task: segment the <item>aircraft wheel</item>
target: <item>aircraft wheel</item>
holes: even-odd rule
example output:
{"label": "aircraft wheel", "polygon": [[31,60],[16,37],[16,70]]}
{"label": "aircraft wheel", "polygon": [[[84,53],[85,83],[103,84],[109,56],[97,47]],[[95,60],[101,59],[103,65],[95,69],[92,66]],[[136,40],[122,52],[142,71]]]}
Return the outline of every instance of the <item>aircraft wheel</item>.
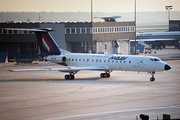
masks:
{"label": "aircraft wheel", "polygon": [[73,81],[74,77],[75,79],[74,75],[70,75],[70,77]]}
{"label": "aircraft wheel", "polygon": [[68,80],[69,79],[69,75],[65,75],[65,79]]}
{"label": "aircraft wheel", "polygon": [[109,78],[110,76],[110,74],[108,73],[101,73],[100,76],[102,78]]}
{"label": "aircraft wheel", "polygon": [[101,73],[100,76],[102,78],[104,78],[104,73]]}
{"label": "aircraft wheel", "polygon": [[65,79],[68,80],[72,79],[73,80],[75,78],[74,75],[65,75]]}
{"label": "aircraft wheel", "polygon": [[104,73],[104,78],[107,78],[108,74],[107,76],[107,73]]}
{"label": "aircraft wheel", "polygon": [[155,79],[156,78],[152,77],[151,76],[150,81],[155,81]]}
{"label": "aircraft wheel", "polygon": [[107,78],[111,77],[110,76],[109,72],[108,74],[107,72]]}

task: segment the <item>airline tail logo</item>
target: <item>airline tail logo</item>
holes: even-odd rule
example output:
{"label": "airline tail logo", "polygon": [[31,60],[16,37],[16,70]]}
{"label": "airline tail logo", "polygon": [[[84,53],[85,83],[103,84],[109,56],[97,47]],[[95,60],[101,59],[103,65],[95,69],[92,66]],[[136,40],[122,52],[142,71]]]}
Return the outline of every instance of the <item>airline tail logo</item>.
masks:
{"label": "airline tail logo", "polygon": [[52,46],[44,34],[43,32],[42,35],[42,45],[45,51],[51,52],[49,51],[53,52],[53,47]]}

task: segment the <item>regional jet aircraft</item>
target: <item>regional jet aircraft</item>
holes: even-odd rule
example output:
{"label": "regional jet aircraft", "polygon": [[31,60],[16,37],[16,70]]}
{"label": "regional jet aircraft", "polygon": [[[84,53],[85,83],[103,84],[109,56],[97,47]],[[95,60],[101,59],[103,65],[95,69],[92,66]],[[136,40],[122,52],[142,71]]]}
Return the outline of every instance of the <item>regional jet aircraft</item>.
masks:
{"label": "regional jet aircraft", "polygon": [[74,76],[78,71],[83,70],[91,70],[104,71],[104,73],[101,73],[100,76],[102,78],[108,78],[110,77],[110,73],[114,70],[125,71],[129,71],[146,72],[151,73],[152,77],[151,76],[150,81],[154,81],[155,80],[154,76],[155,72],[170,70],[171,68],[168,64],[162,61],[158,58],[157,57],[143,56],[122,55],[118,55],[112,54],[111,55],[107,54],[88,54],[72,53],[62,49],[58,47],[58,46],[54,40],[49,33],[49,32],[53,30],[47,29],[42,29],[40,30],[30,30],[35,32],[37,37],[39,47],[40,47],[41,52],[40,56],[41,56],[46,60],[55,62],[59,64],[65,65],[66,66],[55,68],[34,69],[9,70],[12,72],[31,71],[52,71],[67,72],[70,74],[66,75],[65,74],[65,79],[73,79],[76,77]]}
{"label": "regional jet aircraft", "polygon": [[139,39],[137,40],[138,42],[142,41],[140,42],[144,41],[144,43],[151,45],[152,45],[152,48],[155,48],[156,45],[160,50],[162,45],[164,49],[166,45],[174,45],[176,49],[177,48],[180,49],[180,43],[179,45],[180,41],[179,42],[180,38],[180,32],[159,32],[155,33],[155,32],[153,33],[136,33],[136,39]]}

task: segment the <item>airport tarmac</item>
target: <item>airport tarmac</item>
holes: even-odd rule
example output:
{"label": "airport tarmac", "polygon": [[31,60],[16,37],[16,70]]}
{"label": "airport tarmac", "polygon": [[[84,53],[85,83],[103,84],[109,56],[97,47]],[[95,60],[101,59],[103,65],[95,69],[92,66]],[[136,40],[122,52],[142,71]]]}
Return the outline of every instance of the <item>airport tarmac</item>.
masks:
{"label": "airport tarmac", "polygon": [[157,72],[155,75],[156,80],[150,83],[149,79],[152,75],[145,73],[129,72],[117,71],[113,71],[110,78],[100,78],[100,71],[80,71],[75,76],[75,80],[64,80],[64,75],[67,73],[57,72],[45,72],[47,71],[39,72],[9,72],[8,69],[25,69],[48,68],[56,68],[57,64],[44,62],[32,65],[13,65],[16,63],[0,63],[0,119],[3,120],[70,120],[136,120],[136,115],[139,119],[139,114],[145,114],[149,115],[150,120],[157,120],[157,117],[162,120],[162,114],[170,114],[172,119],[180,118],[180,60],[168,60],[167,62],[172,68],[171,70],[163,72]]}

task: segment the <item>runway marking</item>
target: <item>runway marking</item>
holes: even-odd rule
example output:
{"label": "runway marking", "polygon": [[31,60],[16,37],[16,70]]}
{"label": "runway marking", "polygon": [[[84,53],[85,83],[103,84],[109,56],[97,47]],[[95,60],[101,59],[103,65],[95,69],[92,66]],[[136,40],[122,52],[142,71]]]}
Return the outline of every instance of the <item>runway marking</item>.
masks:
{"label": "runway marking", "polygon": [[[29,82],[29,83],[22,83],[22,84],[18,84],[18,85],[7,85],[7,86],[0,86],[1,89],[3,87],[23,86],[23,85],[39,84],[39,83],[42,83],[47,81],[47,79],[42,78],[43,80],[39,81],[39,82],[34,81],[33,83],[30,83],[30,81],[29,80],[26,80],[26,81],[20,81],[20,82]],[[12,81],[12,82],[17,82],[17,81]],[[7,82],[5,81],[5,82]],[[19,81],[18,82],[19,82]]]}
{"label": "runway marking", "polygon": [[59,117],[55,118],[45,119],[43,120],[58,120],[63,119],[74,118],[80,117],[91,116],[96,115],[111,114],[118,113],[129,112],[140,111],[144,110],[142,111],[147,110],[154,110],[161,109],[172,108],[176,108],[180,107],[180,105],[176,105],[172,106],[160,107],[150,108],[138,109],[134,109],[126,110],[116,111],[102,112],[96,113],[84,114],[69,116]]}

